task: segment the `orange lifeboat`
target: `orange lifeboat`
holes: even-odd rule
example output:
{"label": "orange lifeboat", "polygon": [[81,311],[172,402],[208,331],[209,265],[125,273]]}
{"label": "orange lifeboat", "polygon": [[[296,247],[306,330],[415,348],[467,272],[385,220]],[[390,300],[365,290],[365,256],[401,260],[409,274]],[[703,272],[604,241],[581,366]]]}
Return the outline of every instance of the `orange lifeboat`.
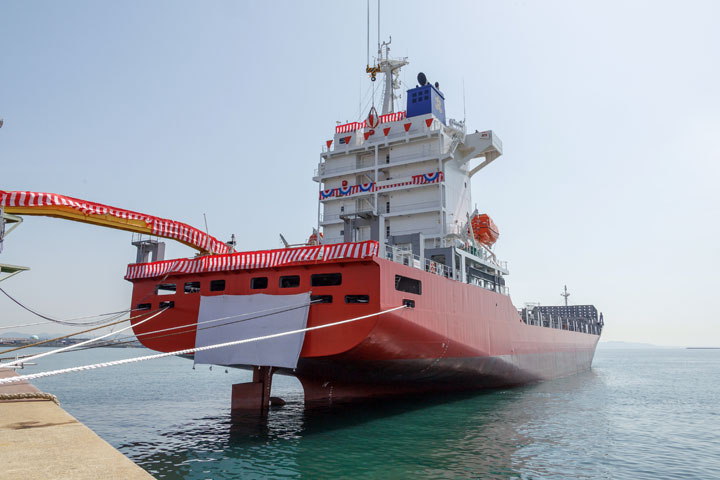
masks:
{"label": "orange lifeboat", "polygon": [[472,227],[476,241],[479,243],[489,246],[493,245],[499,237],[499,232],[497,227],[491,218],[486,214],[479,214],[475,213],[471,220]]}

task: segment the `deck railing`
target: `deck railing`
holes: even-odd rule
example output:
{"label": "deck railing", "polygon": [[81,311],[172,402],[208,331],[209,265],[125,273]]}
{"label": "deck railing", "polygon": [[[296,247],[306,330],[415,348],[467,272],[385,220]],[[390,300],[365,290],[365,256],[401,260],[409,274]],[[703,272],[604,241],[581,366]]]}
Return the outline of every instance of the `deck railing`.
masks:
{"label": "deck railing", "polygon": [[452,279],[459,280],[458,276],[459,272],[453,272],[453,269],[446,265],[426,258],[422,258],[417,255],[413,254],[411,250],[405,248],[401,248],[394,245],[386,245],[386,258],[389,260],[441,276]]}
{"label": "deck railing", "polygon": [[[426,258],[422,258],[412,253],[412,251],[406,248],[402,248],[392,245],[386,245],[386,258],[389,260],[457,281],[462,281],[462,276],[460,270],[454,270],[449,266],[431,260]],[[509,288],[487,280],[477,278],[474,278],[468,283],[479,287],[506,295],[509,295]]]}
{"label": "deck railing", "polygon": [[463,250],[483,260],[488,263],[492,264],[504,270],[507,270],[507,261],[503,261],[499,260],[484,247],[478,248],[471,246],[466,247],[468,248],[460,248]]}

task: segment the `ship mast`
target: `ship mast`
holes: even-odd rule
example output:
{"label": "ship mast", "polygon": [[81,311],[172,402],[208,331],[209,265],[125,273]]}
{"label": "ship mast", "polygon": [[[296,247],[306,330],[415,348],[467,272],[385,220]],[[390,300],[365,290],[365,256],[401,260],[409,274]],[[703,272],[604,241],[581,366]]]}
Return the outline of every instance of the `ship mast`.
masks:
{"label": "ship mast", "polygon": [[564,292],[560,295],[564,297],[565,305],[566,306],[568,306],[568,298],[570,295],[571,294],[567,291],[567,287],[565,284],[564,288]]}
{"label": "ship mast", "polygon": [[400,88],[399,74],[402,67],[408,64],[407,58],[397,59],[393,59],[389,57],[390,45],[392,41],[391,35],[387,42],[380,42],[380,0],[378,0],[378,47],[377,56],[375,64],[371,67],[369,61],[369,29],[370,25],[369,4],[368,0],[367,5],[367,60],[366,73],[370,74],[370,79],[374,82],[378,73],[383,73],[385,81],[383,96],[383,103],[382,114],[394,113],[394,101],[397,97],[394,92]]}

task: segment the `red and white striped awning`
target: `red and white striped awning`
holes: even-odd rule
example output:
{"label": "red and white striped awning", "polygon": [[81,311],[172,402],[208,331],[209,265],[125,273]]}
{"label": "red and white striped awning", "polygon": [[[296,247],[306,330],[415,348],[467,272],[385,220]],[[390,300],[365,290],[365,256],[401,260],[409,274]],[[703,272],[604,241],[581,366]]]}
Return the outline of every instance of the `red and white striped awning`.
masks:
{"label": "red and white striped awning", "polygon": [[379,245],[375,240],[355,243],[345,243],[251,252],[240,252],[222,255],[204,256],[191,259],[180,259],[128,265],[127,272],[125,279],[130,280],[158,277],[173,274],[218,272],[265,268],[302,264],[310,262],[317,263],[341,259],[354,259],[371,258],[378,255]]}
{"label": "red and white striped awning", "polygon": [[0,206],[4,206],[7,212],[22,215],[38,215],[49,216],[153,235],[177,240],[202,252],[225,254],[230,251],[229,247],[221,241],[195,228],[180,222],[88,201],[51,193],[20,191],[0,191]]}

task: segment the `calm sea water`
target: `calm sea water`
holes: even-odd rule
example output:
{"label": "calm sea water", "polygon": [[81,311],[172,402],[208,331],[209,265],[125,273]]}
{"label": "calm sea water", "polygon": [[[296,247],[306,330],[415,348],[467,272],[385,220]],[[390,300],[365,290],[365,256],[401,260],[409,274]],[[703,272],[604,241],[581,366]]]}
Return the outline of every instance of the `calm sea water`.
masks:
{"label": "calm sea water", "polygon": [[[365,404],[304,412],[300,385],[295,379],[279,376],[274,378],[273,393],[288,400],[287,406],[272,410],[266,421],[250,420],[232,423],[229,409],[231,384],[249,380],[247,372],[202,366],[193,371],[191,361],[173,358],[37,380],[38,388],[57,394],[64,408],[158,479],[280,478],[382,478],[663,479],[720,478],[720,350],[651,349],[623,350],[598,350],[591,372],[525,387],[476,394],[431,397],[420,400]],[[23,370],[29,372],[147,354],[142,349],[97,349],[40,359],[40,365]]]}

